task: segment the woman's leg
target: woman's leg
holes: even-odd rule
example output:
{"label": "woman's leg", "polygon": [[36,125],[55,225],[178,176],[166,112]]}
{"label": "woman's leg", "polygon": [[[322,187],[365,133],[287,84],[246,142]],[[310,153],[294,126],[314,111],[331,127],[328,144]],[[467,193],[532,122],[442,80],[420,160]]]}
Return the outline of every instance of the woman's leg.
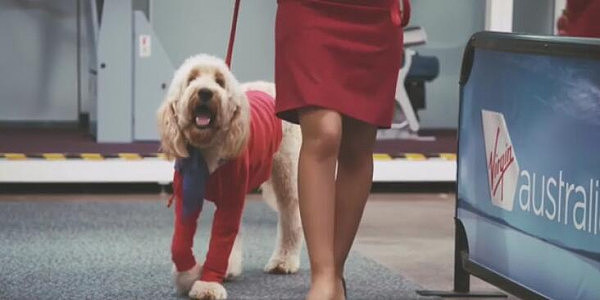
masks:
{"label": "woman's leg", "polygon": [[343,277],[344,265],[349,251],[353,243],[372,184],[373,166],[373,151],[377,130],[375,126],[344,116],[343,121],[343,131],[338,159],[335,204],[335,224],[334,253],[337,276]]}
{"label": "woman's leg", "polygon": [[330,110],[309,108],[301,111],[299,117],[303,140],[300,154],[298,172],[299,205],[311,267],[311,288],[306,299],[342,299],[343,295],[340,279],[336,274],[334,252],[335,189],[335,169],[338,156],[342,132],[342,118],[340,114]]}

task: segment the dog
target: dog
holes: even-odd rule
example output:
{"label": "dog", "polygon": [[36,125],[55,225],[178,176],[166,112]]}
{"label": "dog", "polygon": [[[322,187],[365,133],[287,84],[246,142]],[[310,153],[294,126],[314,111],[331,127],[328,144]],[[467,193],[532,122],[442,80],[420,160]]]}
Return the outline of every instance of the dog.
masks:
{"label": "dog", "polygon": [[[279,213],[275,250],[263,270],[269,273],[290,274],[298,271],[303,237],[298,205],[297,168],[301,139],[300,126],[276,119],[274,108],[275,88],[273,83],[259,81],[240,84],[222,60],[211,55],[201,54],[189,58],[176,70],[166,96],[158,111],[159,130],[161,139],[161,151],[170,159],[176,159],[179,165],[191,164],[193,169],[202,174],[197,166],[203,163],[209,180],[206,185],[207,199],[217,205],[207,257],[203,265],[196,263],[191,248],[202,201],[186,213],[183,201],[182,183],[187,169],[176,167],[174,182],[175,208],[175,229],[171,248],[173,264],[173,281],[177,292],[196,299],[227,299],[227,292],[222,284],[224,280],[240,275],[242,271],[242,251],[240,227],[244,198],[247,192],[260,187],[264,200]],[[194,188],[202,187],[202,183],[198,183]]]}

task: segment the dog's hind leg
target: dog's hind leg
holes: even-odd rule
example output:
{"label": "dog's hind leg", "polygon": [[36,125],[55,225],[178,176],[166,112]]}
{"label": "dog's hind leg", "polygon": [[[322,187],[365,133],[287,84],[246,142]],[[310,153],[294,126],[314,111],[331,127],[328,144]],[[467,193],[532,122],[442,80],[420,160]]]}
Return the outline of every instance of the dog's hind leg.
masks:
{"label": "dog's hind leg", "polygon": [[273,253],[269,261],[265,267],[265,271],[271,273],[284,274],[295,273],[299,268],[300,258],[300,254],[303,238],[301,222],[298,204],[297,177],[297,169],[299,144],[297,127],[291,127],[287,123],[288,127],[284,127],[284,136],[281,147],[274,157],[272,173],[270,180],[263,185],[263,196],[268,204],[274,204],[278,212],[278,224],[276,245]]}
{"label": "dog's hind leg", "polygon": [[243,266],[242,259],[243,254],[242,247],[242,233],[241,228],[237,235],[232,249],[229,258],[228,262],[228,266],[226,274],[226,279],[231,279],[239,276],[242,272],[242,264]]}

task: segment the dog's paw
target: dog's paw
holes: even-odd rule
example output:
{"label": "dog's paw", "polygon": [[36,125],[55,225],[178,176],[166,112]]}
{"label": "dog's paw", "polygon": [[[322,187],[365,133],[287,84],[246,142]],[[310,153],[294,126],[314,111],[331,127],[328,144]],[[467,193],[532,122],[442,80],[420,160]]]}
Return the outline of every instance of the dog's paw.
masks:
{"label": "dog's paw", "polygon": [[288,255],[286,256],[275,256],[271,257],[271,258],[267,264],[264,269],[265,272],[273,274],[292,274],[297,272],[299,268],[300,262],[299,255]]}
{"label": "dog's paw", "polygon": [[200,265],[197,264],[189,270],[181,272],[178,272],[175,266],[173,264],[172,275],[173,283],[178,294],[184,295],[188,293],[192,287],[195,281],[200,278],[201,269]]}
{"label": "dog's paw", "polygon": [[220,283],[216,282],[207,282],[198,280],[194,282],[192,287],[188,295],[190,298],[195,299],[211,300],[226,299],[227,297],[227,293],[224,287]]}

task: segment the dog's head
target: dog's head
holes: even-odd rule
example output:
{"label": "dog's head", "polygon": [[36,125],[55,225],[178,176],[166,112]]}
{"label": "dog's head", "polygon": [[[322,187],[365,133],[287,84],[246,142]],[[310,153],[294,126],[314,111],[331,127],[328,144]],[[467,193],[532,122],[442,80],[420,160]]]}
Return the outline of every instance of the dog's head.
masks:
{"label": "dog's head", "polygon": [[165,99],[158,111],[159,130],[161,137],[161,149],[170,159],[188,157],[188,146],[203,149],[217,147],[221,158],[229,158],[237,156],[245,144],[248,134],[249,109],[246,97],[239,84],[223,61],[215,57],[207,55],[197,55],[187,59],[175,73]]}

